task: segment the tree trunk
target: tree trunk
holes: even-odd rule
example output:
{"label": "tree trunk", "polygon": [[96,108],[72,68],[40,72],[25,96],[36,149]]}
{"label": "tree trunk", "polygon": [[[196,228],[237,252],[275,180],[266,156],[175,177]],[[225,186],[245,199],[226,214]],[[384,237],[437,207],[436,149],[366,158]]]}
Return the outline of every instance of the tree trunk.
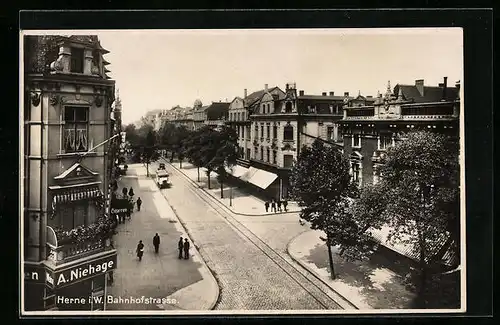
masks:
{"label": "tree trunk", "polygon": [[223,199],[224,198],[223,193],[223,182],[224,181],[220,180],[221,192],[221,199]]}
{"label": "tree trunk", "polygon": [[201,168],[197,167],[197,172],[198,182],[200,182],[200,169]]}
{"label": "tree trunk", "polygon": [[210,189],[210,172],[207,173],[208,181],[208,189]]}
{"label": "tree trunk", "polygon": [[330,268],[331,272],[331,277],[334,281],[336,279],[336,275],[335,274],[333,260],[331,247],[329,238],[327,238],[327,244],[329,259]]}
{"label": "tree trunk", "polygon": [[147,175],[148,178],[149,176],[149,161],[146,161]]}
{"label": "tree trunk", "polygon": [[[425,258],[426,256],[426,248],[424,234],[422,228],[422,220],[426,219],[418,217],[416,221],[417,233],[418,237],[419,249],[419,255],[420,276],[418,289],[417,304],[417,308],[422,308],[422,309],[426,307],[426,299],[425,295],[427,280],[427,270]],[[422,210],[421,214],[425,213]]]}
{"label": "tree trunk", "polygon": [[180,167],[181,170],[182,168],[182,160],[179,161]]}

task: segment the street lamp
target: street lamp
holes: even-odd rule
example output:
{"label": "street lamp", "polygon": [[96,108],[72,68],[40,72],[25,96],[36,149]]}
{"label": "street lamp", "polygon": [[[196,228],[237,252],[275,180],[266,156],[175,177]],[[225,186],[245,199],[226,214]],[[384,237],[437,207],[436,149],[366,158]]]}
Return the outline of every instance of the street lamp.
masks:
{"label": "street lamp", "polygon": [[[232,207],[232,184],[228,184],[229,186],[229,206]],[[232,176],[233,172],[233,168],[235,167],[231,166],[230,168],[231,174]]]}

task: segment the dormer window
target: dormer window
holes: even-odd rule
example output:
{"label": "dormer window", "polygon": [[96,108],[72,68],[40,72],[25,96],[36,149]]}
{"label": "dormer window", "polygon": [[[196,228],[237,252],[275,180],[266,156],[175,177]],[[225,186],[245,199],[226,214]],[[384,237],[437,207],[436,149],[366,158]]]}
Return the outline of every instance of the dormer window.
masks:
{"label": "dormer window", "polygon": [[83,73],[84,67],[84,49],[82,48],[71,48],[71,64],[70,71],[76,73]]}

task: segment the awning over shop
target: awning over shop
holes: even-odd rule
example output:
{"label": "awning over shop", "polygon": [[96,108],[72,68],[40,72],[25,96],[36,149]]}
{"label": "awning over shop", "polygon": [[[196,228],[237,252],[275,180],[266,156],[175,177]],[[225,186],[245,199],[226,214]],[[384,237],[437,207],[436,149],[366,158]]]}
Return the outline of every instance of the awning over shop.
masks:
{"label": "awning over shop", "polygon": [[257,169],[256,173],[247,181],[263,189],[267,189],[277,178],[278,177],[276,174],[259,169]]}
{"label": "awning over shop", "polygon": [[242,180],[248,182],[254,175],[254,174],[259,170],[253,167],[250,167],[241,177],[240,175],[240,180]]}
{"label": "awning over shop", "polygon": [[242,176],[249,171],[249,169],[238,165],[234,165],[232,168],[232,172],[230,168],[226,167],[226,171],[234,177],[240,178]]}

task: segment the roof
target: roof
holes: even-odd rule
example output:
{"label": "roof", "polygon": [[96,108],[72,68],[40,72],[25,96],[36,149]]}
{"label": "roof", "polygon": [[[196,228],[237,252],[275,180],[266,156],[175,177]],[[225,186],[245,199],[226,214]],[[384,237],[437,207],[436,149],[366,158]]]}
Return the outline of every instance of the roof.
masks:
{"label": "roof", "polygon": [[[412,100],[416,103],[436,102],[440,102],[443,98],[443,87],[428,86],[424,86],[424,96],[422,96],[415,85],[409,85],[399,84],[394,87],[393,93],[397,96],[399,93],[399,89],[401,89],[403,96],[404,100]],[[458,89],[455,87],[450,87],[448,86],[446,90],[446,101],[454,101],[458,96]]]}
{"label": "roof", "polygon": [[[244,102],[246,107],[249,107],[256,103],[259,99],[260,100],[266,91],[265,88],[252,93],[244,98]],[[267,92],[271,92],[277,88],[279,89],[279,87],[275,86],[276,87],[268,88]]]}
{"label": "roof", "polygon": [[225,118],[228,114],[229,108],[230,103],[226,102],[213,102],[212,104],[208,106],[206,110],[207,112],[207,120],[217,120]]}
{"label": "roof", "polygon": [[[74,35],[67,37],[68,36],[52,35],[26,35],[24,38],[24,68],[26,73],[48,73],[50,70],[50,64],[58,58],[59,54],[59,43],[62,41],[67,41],[79,43],[100,51],[104,54],[110,52],[104,49],[103,49],[96,35]],[[110,64],[106,60],[106,64]],[[111,79],[107,76],[108,79]]]}
{"label": "roof", "polygon": [[353,97],[337,96],[331,96],[313,95],[304,95],[300,96],[297,96],[298,101],[299,100],[303,99],[302,100],[306,99],[307,100],[327,100],[342,101],[346,98],[348,98],[350,100],[354,99]]}

